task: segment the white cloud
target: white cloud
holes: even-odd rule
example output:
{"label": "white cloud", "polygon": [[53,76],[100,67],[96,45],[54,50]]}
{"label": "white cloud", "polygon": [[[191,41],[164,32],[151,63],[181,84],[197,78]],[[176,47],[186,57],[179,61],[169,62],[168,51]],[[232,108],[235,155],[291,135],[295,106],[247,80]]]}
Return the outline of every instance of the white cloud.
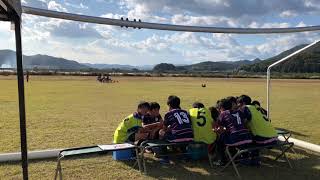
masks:
{"label": "white cloud", "polygon": [[[31,54],[38,53],[53,55],[85,62],[124,63],[125,64],[156,64],[160,62],[188,63],[209,60],[213,61],[264,58],[272,56],[282,51],[302,43],[310,42],[314,39],[319,38],[319,34],[313,33],[284,34],[280,35],[264,35],[256,36],[263,40],[251,42],[240,35],[216,34],[205,34],[185,32],[174,32],[142,30],[136,31],[131,28],[125,29],[119,27],[98,25],[74,22],[28,15],[23,15],[23,42],[24,52]],[[119,19],[123,17],[131,20],[135,18],[147,22],[167,23],[189,25],[228,27],[275,28],[294,26],[298,27],[305,26],[307,21],[296,22],[290,18],[319,12],[320,8],[318,0],[296,0],[292,1],[262,0],[257,1],[247,0],[240,1],[232,0],[186,0],[182,1],[162,0],[153,1],[147,0],[132,0],[110,1],[98,0],[101,7],[93,8],[92,4],[97,2],[72,1],[52,0],[24,0],[23,3],[30,6],[66,12],[71,11],[104,17]],[[0,42],[7,42],[13,35],[0,25]],[[102,7],[103,3],[114,3],[110,6]],[[5,43],[1,43],[0,48],[4,47]]]}
{"label": "white cloud", "polygon": [[125,15],[118,14],[108,13],[106,14],[104,14],[99,17],[109,18],[120,19],[121,17],[125,17]]}
{"label": "white cloud", "polygon": [[291,26],[291,24],[286,22],[278,23],[280,22],[264,23],[260,23],[258,22],[254,21],[252,22],[247,26],[250,28],[286,28]]}
{"label": "white cloud", "polygon": [[10,22],[0,22],[0,49],[14,49],[15,47],[14,31],[11,30],[10,26],[11,26]]}
{"label": "white cloud", "polygon": [[228,26],[235,27],[236,25],[236,24],[233,19],[219,16],[194,16],[178,14],[176,14],[172,16],[171,20],[173,24],[190,25],[202,25],[221,26]]}
{"label": "white cloud", "polygon": [[305,32],[307,33],[299,33],[283,35],[274,35],[267,37],[266,42],[261,44],[257,46],[257,48],[261,53],[261,55],[265,57],[269,57],[291,48],[298,45],[303,44],[311,43],[317,39],[319,39],[320,35],[319,33],[309,32]]}
{"label": "white cloud", "polygon": [[89,9],[89,7],[85,5],[81,2],[80,4],[76,4],[65,2],[66,5],[72,7],[72,8],[81,9]]}
{"label": "white cloud", "polygon": [[255,16],[257,17],[275,13],[277,12],[282,13],[285,9],[286,11],[295,12],[306,13],[315,12],[319,11],[320,6],[318,0],[306,0],[301,2],[300,0],[290,1],[266,0],[252,1],[254,0],[240,0],[242,1],[234,0],[187,0],[183,1],[161,0],[154,1],[144,0],[121,0],[120,2],[122,6],[124,6],[129,9],[136,9],[136,11],[145,12],[149,12],[160,13],[164,12],[170,14],[177,14],[185,12],[189,12],[195,14],[201,15],[222,16],[236,18],[240,18],[243,16]]}
{"label": "white cloud", "polygon": [[55,1],[49,1],[48,4],[48,9],[51,10],[59,11],[64,12],[68,12],[68,10],[60,4]]}
{"label": "white cloud", "polygon": [[280,23],[274,22],[276,23],[265,23],[260,27],[265,28],[285,28],[290,27],[290,24],[285,22],[284,23]]}
{"label": "white cloud", "polygon": [[58,24],[50,27],[49,27],[52,34],[52,35],[60,37],[73,38],[79,38],[77,39],[84,38],[103,38],[103,36],[95,29],[92,26],[85,23],[81,23],[68,21],[63,21]]}
{"label": "white cloud", "polygon": [[302,21],[300,22],[299,23],[296,27],[306,27],[307,25]]}
{"label": "white cloud", "polygon": [[[243,0],[239,1],[235,0],[187,0],[183,1],[161,0],[154,1],[142,0],[121,0],[119,4],[126,10],[128,15],[133,18],[140,18],[145,21],[169,23],[187,25],[195,25],[227,27],[266,27],[287,27],[291,23],[283,20],[301,15],[306,15],[320,12],[320,6],[318,0],[299,0],[289,1],[267,0],[261,0],[257,1],[249,0]],[[270,16],[274,16],[274,14],[279,14],[279,16],[283,18],[278,22],[265,22],[266,17]]]}
{"label": "white cloud", "polygon": [[297,13],[293,11],[288,10],[286,11],[281,12],[279,16],[283,18],[290,18],[298,16],[297,15]]}

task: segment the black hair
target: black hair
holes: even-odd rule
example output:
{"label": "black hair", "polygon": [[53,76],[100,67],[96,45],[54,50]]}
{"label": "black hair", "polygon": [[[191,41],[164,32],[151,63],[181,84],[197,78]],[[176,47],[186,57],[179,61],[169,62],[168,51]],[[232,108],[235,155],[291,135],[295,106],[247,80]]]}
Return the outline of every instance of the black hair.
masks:
{"label": "black hair", "polygon": [[205,107],[203,103],[199,102],[194,102],[192,106],[194,108],[204,108]]}
{"label": "black hair", "polygon": [[218,108],[220,101],[221,100],[217,100],[216,103],[215,108]]}
{"label": "black hair", "polygon": [[237,102],[238,100],[238,104],[239,103],[247,105],[250,105],[251,103],[251,98],[247,95],[242,95],[238,98]]}
{"label": "black hair", "polygon": [[237,101],[236,97],[232,96],[228,96],[230,97],[225,98],[232,103],[237,103]]}
{"label": "black hair", "polygon": [[159,109],[160,109],[160,105],[156,102],[151,102],[149,103],[150,107],[150,110]]}
{"label": "black hair", "polygon": [[218,109],[223,108],[225,110],[230,110],[232,108],[232,104],[231,101],[230,101],[227,99],[221,99],[219,103],[218,104]]}
{"label": "black hair", "polygon": [[216,121],[219,115],[219,111],[214,107],[209,107],[209,111],[211,112],[211,117],[212,117],[214,121]]}
{"label": "black hair", "polygon": [[255,105],[261,106],[259,101],[253,100],[255,101],[251,101],[253,102],[250,104]]}
{"label": "black hair", "polygon": [[142,101],[140,103],[139,101],[138,108],[139,109],[143,108],[150,109],[150,106],[148,102]]}
{"label": "black hair", "polygon": [[180,98],[174,95],[170,95],[168,98],[167,103],[167,105],[174,109],[180,109]]}

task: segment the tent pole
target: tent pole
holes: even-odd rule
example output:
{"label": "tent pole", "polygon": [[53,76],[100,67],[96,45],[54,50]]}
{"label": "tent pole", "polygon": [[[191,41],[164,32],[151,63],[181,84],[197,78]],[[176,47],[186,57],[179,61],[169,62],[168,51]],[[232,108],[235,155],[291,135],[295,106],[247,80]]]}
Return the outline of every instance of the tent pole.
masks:
{"label": "tent pole", "polygon": [[311,47],[320,42],[320,40],[317,40],[312,43],[296,51],[281,59],[268,66],[267,71],[267,116],[269,120],[270,118],[270,99],[271,83],[271,68],[287,60],[293,56],[300,53],[301,52]]}
{"label": "tent pole", "polygon": [[15,27],[16,50],[17,73],[18,85],[19,106],[20,127],[21,150],[22,162],[23,178],[24,180],[28,180],[28,171],[27,142],[26,121],[25,108],[25,104],[24,83],[24,76],[23,71],[22,56],[22,52],[21,31],[21,21],[20,17],[16,16],[14,19]]}
{"label": "tent pole", "polygon": [[270,85],[271,87],[270,81],[270,77],[271,79],[270,74],[270,69],[272,68],[268,67],[267,72],[267,117],[271,122],[270,115]]}

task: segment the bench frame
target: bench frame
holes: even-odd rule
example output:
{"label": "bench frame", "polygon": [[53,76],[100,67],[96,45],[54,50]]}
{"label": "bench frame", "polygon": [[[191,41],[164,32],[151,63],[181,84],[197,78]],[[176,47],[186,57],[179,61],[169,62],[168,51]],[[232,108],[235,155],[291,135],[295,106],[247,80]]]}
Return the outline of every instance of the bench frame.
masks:
{"label": "bench frame", "polygon": [[[139,171],[147,175],[147,170],[144,153],[146,149],[157,147],[162,147],[184,145],[197,145],[195,144],[203,145],[207,145],[206,143],[190,141],[186,142],[168,142],[161,140],[148,140],[141,143],[140,146],[136,146],[128,148],[105,150],[101,149],[98,145],[93,146],[89,146],[74,148],[64,149],[59,152],[57,161],[57,165],[54,178],[55,180],[59,177],[60,180],[62,180],[62,171],[61,160],[68,157],[72,157],[91,154],[107,153],[113,151],[131,149],[135,149],[136,157],[136,161],[134,165],[135,166],[138,164]],[[234,170],[239,178],[241,178],[240,174],[235,163],[237,157],[246,152],[257,150],[267,149],[274,148],[278,148],[282,152],[275,159],[276,162],[279,158],[283,156],[291,168],[293,167],[290,162],[285,153],[290,149],[294,152],[292,148],[294,143],[288,141],[291,136],[291,132],[280,130],[278,130],[278,134],[285,138],[284,142],[280,141],[276,144],[272,145],[268,145],[256,147],[253,147],[241,150],[239,148],[236,154],[232,156],[229,149],[232,147],[227,146],[225,151],[230,161],[222,168],[221,173],[225,169],[231,164],[232,164]],[[67,154],[69,153],[64,154],[64,152],[89,149],[91,148],[100,148],[93,151],[82,152],[71,154]],[[208,151],[208,159],[211,167],[213,167],[212,161],[214,157]],[[190,153],[179,153],[174,155],[183,154],[192,154]],[[148,145],[148,143],[153,143],[156,145]],[[142,165],[140,164],[142,160]],[[139,153],[140,150],[140,155]]]}
{"label": "bench frame", "polygon": [[[172,146],[172,147],[180,145],[201,145],[207,145],[207,144],[200,142],[189,141],[187,142],[169,142],[158,140],[149,140],[142,142],[139,148],[141,152],[140,159],[142,160],[143,170],[143,171],[141,170],[142,173],[147,174],[147,169],[145,159],[145,155],[144,157],[145,151],[146,149],[158,147],[165,147]],[[212,160],[213,157],[211,156],[210,152],[208,152],[208,156],[209,162],[211,167],[213,167]],[[171,154],[173,155],[177,155],[190,154],[192,153],[179,153],[175,154]],[[148,143],[155,143],[155,145],[148,145]],[[160,144],[157,144],[158,143]]]}
{"label": "bench frame", "polygon": [[70,154],[64,155],[63,153],[65,152],[79,150],[83,150],[93,148],[98,148],[100,147],[96,145],[94,146],[89,146],[74,148],[64,149],[60,151],[58,156],[57,163],[54,180],[56,180],[58,177],[59,175],[59,180],[61,180],[63,179],[62,175],[62,171],[61,160],[68,157],[72,157],[86,155],[92,154],[107,153],[120,150],[133,149],[135,149],[136,157],[136,161],[134,165],[135,166],[138,164],[139,171],[141,171],[141,161],[138,152],[138,147],[134,146],[134,147],[118,149],[108,150],[104,150],[100,148],[100,150],[84,152],[85,153]]}
{"label": "bench frame", "polygon": [[246,152],[251,152],[255,150],[259,150],[277,148],[281,151],[280,155],[279,155],[275,158],[275,162],[276,161],[281,157],[283,156],[291,169],[292,167],[292,166],[290,162],[285,153],[294,146],[294,143],[290,142],[287,141],[283,142],[279,140],[277,143],[278,144],[268,145],[263,145],[263,146],[247,148],[242,150],[238,149],[236,154],[232,156],[229,149],[235,147],[229,146],[227,146],[225,151],[229,159],[228,163],[222,168],[221,172],[227,168],[231,163],[232,165],[234,170],[239,178],[241,179],[241,176],[235,163],[237,157]]}

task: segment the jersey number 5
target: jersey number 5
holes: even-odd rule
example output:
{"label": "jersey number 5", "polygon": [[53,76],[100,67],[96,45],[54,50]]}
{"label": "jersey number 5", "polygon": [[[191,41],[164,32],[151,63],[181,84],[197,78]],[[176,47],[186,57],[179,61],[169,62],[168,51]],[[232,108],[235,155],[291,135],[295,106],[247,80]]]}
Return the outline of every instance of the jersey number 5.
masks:
{"label": "jersey number 5", "polygon": [[197,120],[201,120],[202,118],[202,122],[197,121],[197,125],[201,127],[205,125],[206,123],[206,119],[204,115],[205,115],[205,112],[202,112],[198,111],[197,118]]}

